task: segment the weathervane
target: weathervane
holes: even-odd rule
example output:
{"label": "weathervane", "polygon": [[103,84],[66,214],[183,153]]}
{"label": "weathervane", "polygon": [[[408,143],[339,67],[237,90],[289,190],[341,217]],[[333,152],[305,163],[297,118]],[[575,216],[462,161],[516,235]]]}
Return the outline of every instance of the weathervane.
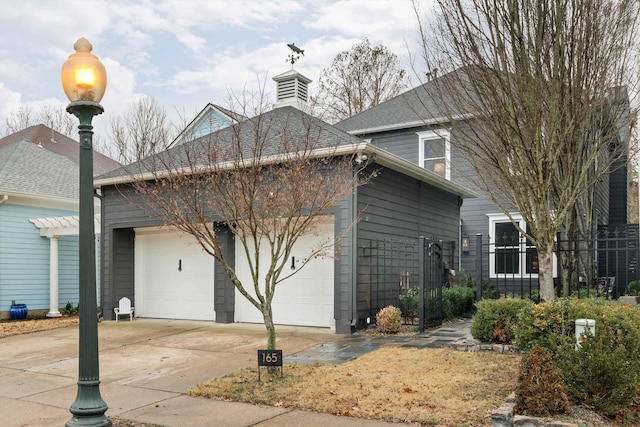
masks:
{"label": "weathervane", "polygon": [[304,56],[304,50],[303,50],[296,46],[295,46],[294,42],[286,45],[291,49],[291,53],[287,58],[287,62],[290,62],[293,68],[294,63],[298,60],[299,60],[301,55]]}

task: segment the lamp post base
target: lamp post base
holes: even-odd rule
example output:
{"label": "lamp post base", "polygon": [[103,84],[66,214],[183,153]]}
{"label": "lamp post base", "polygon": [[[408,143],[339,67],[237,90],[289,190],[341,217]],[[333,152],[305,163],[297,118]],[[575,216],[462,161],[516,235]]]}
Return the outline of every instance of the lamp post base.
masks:
{"label": "lamp post base", "polygon": [[64,425],[67,427],[95,427],[112,427],[112,423],[110,419],[104,415],[98,417],[83,417],[75,416],[69,421]]}
{"label": "lamp post base", "polygon": [[66,427],[83,426],[111,427],[112,423],[110,419],[104,415],[108,408],[107,404],[101,398],[99,387],[99,381],[78,381],[78,393],[76,399],[70,407],[70,411],[73,415],[72,419],[65,423]]}

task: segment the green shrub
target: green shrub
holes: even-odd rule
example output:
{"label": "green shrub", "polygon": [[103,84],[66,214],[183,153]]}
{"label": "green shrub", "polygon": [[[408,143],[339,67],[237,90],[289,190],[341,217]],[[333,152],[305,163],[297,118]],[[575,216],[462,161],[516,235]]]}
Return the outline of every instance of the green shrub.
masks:
{"label": "green shrub", "polygon": [[523,295],[523,298],[529,299],[530,300],[537,304],[538,303],[540,302],[540,298],[539,291],[537,290],[530,290],[530,292]]}
{"label": "green shrub", "polygon": [[483,300],[488,299],[498,299],[500,298],[500,294],[495,285],[490,282],[485,280],[486,281],[482,281],[482,286],[481,295]]}
{"label": "green shrub", "polygon": [[572,343],[565,344],[557,350],[558,364],[570,394],[580,404],[592,407],[598,412],[607,416],[612,416],[628,407],[636,396],[640,386],[638,370],[640,366],[638,362],[638,356],[631,357],[624,347],[612,347],[610,337],[605,333],[601,333],[596,324],[596,334],[583,341],[580,349],[576,350]]}
{"label": "green shrub", "polygon": [[636,296],[640,295],[640,281],[631,281],[627,286],[625,293],[627,295],[631,295]]}
{"label": "green shrub", "polygon": [[516,389],[516,412],[537,416],[545,416],[567,412],[570,405],[562,375],[552,358],[548,349],[535,345],[530,352],[523,357]]}
{"label": "green shrub", "polygon": [[399,304],[401,312],[405,316],[414,315],[418,315],[419,309],[419,287],[408,288],[407,292],[399,297]]}
{"label": "green shrub", "polygon": [[475,288],[475,284],[473,278],[470,274],[467,274],[464,270],[460,270],[457,276],[457,282],[458,286],[460,286],[474,289]]}
{"label": "green shrub", "polygon": [[387,306],[379,311],[377,315],[377,331],[384,333],[394,334],[399,332],[401,327],[401,316],[402,314],[400,309],[396,307],[391,306]]}
{"label": "green shrub", "polygon": [[64,309],[61,310],[61,314],[69,316],[72,315],[77,315],[79,311],[79,304],[74,305],[69,301],[68,301]]}
{"label": "green shrub", "polygon": [[[625,408],[630,404],[640,388],[640,310],[636,307],[599,299],[585,299],[561,298],[524,309],[520,312],[515,342],[521,350],[531,348],[537,344],[545,347],[550,351],[560,370],[569,393],[578,403],[594,407],[602,414],[610,416]],[[575,320],[580,318],[594,319],[596,323],[595,334],[584,341],[580,349],[575,350]]]}
{"label": "green shrub", "polygon": [[471,328],[471,333],[473,337],[484,342],[510,343],[514,340],[515,334],[515,329],[518,322],[518,314],[523,310],[529,309],[533,306],[533,302],[527,299],[513,298],[508,297],[494,300],[482,300],[476,304],[477,312],[474,316]]}
{"label": "green shrub", "polygon": [[444,319],[452,319],[467,316],[473,312],[475,297],[475,293],[472,288],[459,286],[455,286],[451,288],[444,288],[442,296],[442,307]]}
{"label": "green shrub", "polygon": [[519,349],[525,350],[529,349],[535,344],[543,345],[553,351],[553,346],[560,344],[560,337],[574,339],[575,331],[575,319],[588,318],[596,320],[596,329],[612,333],[619,331],[630,340],[628,344],[640,350],[640,311],[634,306],[624,305],[602,299],[587,299],[559,298],[554,300],[531,306],[519,313],[519,318],[517,323],[515,343]]}

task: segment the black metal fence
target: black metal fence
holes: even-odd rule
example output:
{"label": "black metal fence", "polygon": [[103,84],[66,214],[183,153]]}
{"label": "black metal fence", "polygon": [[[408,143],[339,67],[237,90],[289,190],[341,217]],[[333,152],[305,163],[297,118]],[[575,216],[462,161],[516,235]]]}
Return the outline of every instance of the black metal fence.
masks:
{"label": "black metal fence", "polygon": [[[554,255],[554,285],[558,296],[568,293],[574,296],[583,297],[602,296],[614,299],[626,293],[640,295],[640,271],[638,267],[640,243],[637,224],[618,227],[601,227],[592,239],[562,240],[559,235],[556,241]],[[482,298],[494,298],[501,295],[529,297],[535,300],[539,297],[538,265],[537,251],[533,246],[519,235],[513,236],[502,236],[492,241],[484,240],[482,235],[477,235],[474,280],[476,284],[481,284]]]}
{"label": "black metal fence", "polygon": [[414,324],[422,329],[442,324],[442,287],[447,276],[445,269],[448,265],[454,265],[455,253],[455,242],[443,242],[434,238],[418,238],[394,241],[386,240],[361,239],[358,243],[358,317],[365,317],[375,321],[377,313],[383,308],[392,305],[401,309],[405,324]]}

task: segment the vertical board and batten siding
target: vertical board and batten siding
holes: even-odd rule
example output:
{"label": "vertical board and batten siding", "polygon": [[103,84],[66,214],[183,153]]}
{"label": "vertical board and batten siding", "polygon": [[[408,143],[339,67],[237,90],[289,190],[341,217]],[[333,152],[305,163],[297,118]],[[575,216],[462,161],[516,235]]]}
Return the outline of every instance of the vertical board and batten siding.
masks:
{"label": "vertical board and batten siding", "polygon": [[[40,231],[28,219],[33,218],[76,215],[78,212],[4,203],[0,207],[0,311],[8,311],[12,300],[26,304],[30,310],[49,309],[49,295],[50,239],[40,236]],[[67,301],[78,303],[78,236],[66,236],[59,239],[59,307],[64,307]]]}

